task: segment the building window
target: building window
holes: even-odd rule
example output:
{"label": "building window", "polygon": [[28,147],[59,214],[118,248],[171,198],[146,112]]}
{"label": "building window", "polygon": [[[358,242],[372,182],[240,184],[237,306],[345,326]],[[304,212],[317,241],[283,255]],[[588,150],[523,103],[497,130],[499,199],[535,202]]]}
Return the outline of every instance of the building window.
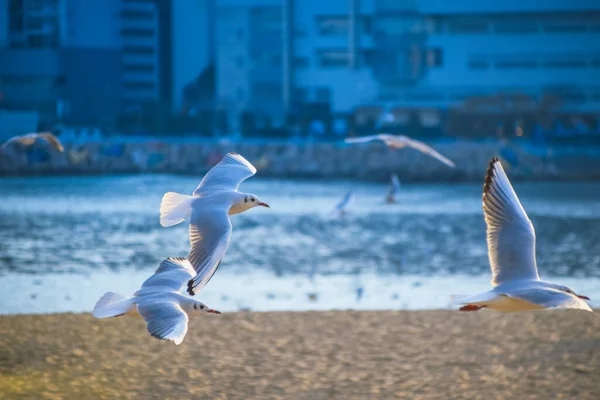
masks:
{"label": "building window", "polygon": [[361,33],[368,35],[372,34],[373,30],[373,18],[370,16],[363,16],[361,19],[362,26],[361,27]]}
{"label": "building window", "polygon": [[538,32],[538,26],[537,22],[533,21],[527,22],[515,21],[513,22],[496,22],[493,27],[494,33],[509,34],[534,33]]}
{"label": "building window", "polygon": [[123,52],[126,53],[133,55],[150,55],[154,54],[154,50],[152,47],[142,46],[124,46],[123,48]]}
{"label": "building window", "polygon": [[126,72],[135,73],[151,73],[155,71],[155,66],[150,64],[129,64],[123,66],[123,70]]}
{"label": "building window", "polygon": [[238,101],[243,101],[244,99],[244,90],[242,88],[238,88],[236,92]]}
{"label": "building window", "polygon": [[585,68],[587,64],[583,61],[571,60],[557,60],[555,61],[550,61],[545,63],[545,67],[553,69],[558,68],[556,69],[565,68]]}
{"label": "building window", "polygon": [[238,28],[236,31],[236,36],[238,40],[242,40],[244,36],[244,30],[242,28]]}
{"label": "building window", "polygon": [[321,102],[328,103],[331,101],[331,89],[328,87],[317,87],[315,91],[315,99],[317,102]]}
{"label": "building window", "polygon": [[303,103],[308,101],[308,90],[305,88],[299,87],[295,87],[293,93],[293,101],[297,103]]}
{"label": "building window", "polygon": [[235,62],[237,67],[239,68],[243,68],[244,64],[244,58],[242,56],[238,56],[237,58],[236,56],[236,60]]}
{"label": "building window", "polygon": [[125,89],[136,90],[153,90],[155,86],[153,82],[125,82],[124,87]]}
{"label": "building window", "polygon": [[484,33],[489,32],[489,24],[484,22],[470,21],[449,21],[446,26],[448,32],[453,33],[461,34]]}
{"label": "building window", "polygon": [[127,37],[144,38],[150,38],[154,37],[154,31],[150,29],[142,29],[128,28],[124,28],[121,32],[122,35]]}
{"label": "building window", "polygon": [[316,19],[317,30],[320,35],[333,36],[340,36],[347,35],[349,31],[349,20],[348,16],[344,15],[338,15],[334,16],[317,16]]}
{"label": "building window", "polygon": [[538,64],[534,61],[518,60],[512,61],[499,61],[495,63],[495,68],[502,69],[532,69],[537,68]]}
{"label": "building window", "polygon": [[139,20],[152,19],[154,15],[153,11],[149,10],[123,10],[121,13],[122,18],[126,19]]}
{"label": "building window", "polygon": [[347,50],[338,49],[340,50],[322,50],[318,52],[319,67],[327,68],[332,68],[349,67],[349,54]]}
{"label": "building window", "polygon": [[469,68],[473,70],[481,70],[488,69],[489,67],[489,63],[486,61],[475,60],[471,60],[469,63]]}
{"label": "building window", "polygon": [[303,69],[308,68],[309,64],[309,59],[306,57],[294,57],[293,62],[294,67],[299,69]]}
{"label": "building window", "polygon": [[429,67],[439,67],[443,66],[443,53],[442,49],[438,48],[432,48],[427,50],[427,63]]}
{"label": "building window", "polygon": [[544,30],[549,33],[579,33],[587,31],[587,26],[583,24],[559,24],[555,25],[545,25]]}

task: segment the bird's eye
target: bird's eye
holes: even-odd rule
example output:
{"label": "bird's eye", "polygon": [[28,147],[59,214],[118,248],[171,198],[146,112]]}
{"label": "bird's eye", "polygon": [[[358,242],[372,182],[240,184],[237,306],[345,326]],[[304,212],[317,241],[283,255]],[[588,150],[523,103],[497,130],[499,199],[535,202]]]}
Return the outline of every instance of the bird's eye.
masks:
{"label": "bird's eye", "polygon": [[253,198],[250,200],[253,202],[256,200]]}
{"label": "bird's eye", "polygon": [[205,307],[206,306],[202,305],[201,304],[200,309],[204,309]]}

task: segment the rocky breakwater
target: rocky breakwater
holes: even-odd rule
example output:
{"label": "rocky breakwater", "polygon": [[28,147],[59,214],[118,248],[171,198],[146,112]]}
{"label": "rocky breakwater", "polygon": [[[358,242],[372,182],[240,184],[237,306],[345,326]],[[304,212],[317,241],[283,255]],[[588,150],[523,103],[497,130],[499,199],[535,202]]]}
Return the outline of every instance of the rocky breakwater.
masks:
{"label": "rocky breakwater", "polygon": [[486,141],[446,140],[429,143],[456,163],[456,168],[450,168],[438,161],[413,149],[391,150],[382,143],[351,145],[339,142],[281,141],[238,141],[157,139],[145,140],[126,138],[111,138],[101,143],[65,144],[65,152],[61,153],[40,142],[28,148],[11,148],[0,155],[0,176],[77,174],[154,173],[201,174],[219,161],[223,154],[230,151],[238,152],[255,164],[263,176],[286,177],[347,178],[370,180],[386,180],[392,172],[397,173],[401,180],[416,181],[480,181],[490,157],[499,156],[513,177],[531,179],[600,179],[600,147],[580,146],[535,146],[527,142],[509,143],[494,140]]}

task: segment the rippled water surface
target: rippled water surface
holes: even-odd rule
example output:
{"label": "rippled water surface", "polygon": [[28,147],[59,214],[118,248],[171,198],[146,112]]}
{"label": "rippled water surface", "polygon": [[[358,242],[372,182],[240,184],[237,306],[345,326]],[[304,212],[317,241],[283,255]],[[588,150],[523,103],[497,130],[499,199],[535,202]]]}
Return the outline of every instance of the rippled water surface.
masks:
{"label": "rippled water surface", "polygon": [[[262,309],[352,308],[434,308],[447,306],[446,292],[485,289],[489,281],[485,228],[481,208],[481,185],[413,185],[404,180],[399,205],[384,204],[386,185],[343,181],[288,181],[253,178],[242,184],[241,190],[255,194],[271,205],[271,209],[257,208],[232,218],[234,232],[230,248],[215,278],[205,292],[225,309],[251,308]],[[90,309],[99,295],[108,290],[135,290],[166,256],[186,256],[189,249],[187,223],[164,229],[158,223],[158,209],[163,194],[168,191],[192,193],[200,178],[162,175],[141,176],[1,179],[0,187],[0,312],[42,312]],[[600,291],[600,183],[521,183],[514,186],[536,229],[538,264],[543,277],[555,279],[561,278]],[[348,190],[354,190],[355,196],[346,216],[339,218],[329,212]],[[59,293],[44,293],[51,286]],[[444,297],[432,302],[441,291]],[[379,290],[377,285],[390,288]]]}

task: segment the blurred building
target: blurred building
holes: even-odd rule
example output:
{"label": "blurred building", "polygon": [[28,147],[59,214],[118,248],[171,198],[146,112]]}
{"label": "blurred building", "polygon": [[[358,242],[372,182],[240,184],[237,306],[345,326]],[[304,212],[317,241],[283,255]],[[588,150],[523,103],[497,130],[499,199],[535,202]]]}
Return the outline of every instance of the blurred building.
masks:
{"label": "blurred building", "polygon": [[[164,3],[158,0],[0,0],[0,20],[8,23],[0,23],[0,108],[39,111],[42,122],[48,125],[64,122],[75,124],[113,125],[121,113],[141,108],[144,103],[159,101],[170,96],[170,87],[161,84],[167,71],[161,71],[161,56],[164,52],[160,45],[159,10],[165,10]],[[167,18],[168,24],[160,24],[161,29],[169,30],[170,22]]]}
{"label": "blurred building", "polygon": [[562,107],[573,110],[600,110],[600,2],[593,0],[548,0],[542,1],[528,0],[481,1],[471,0],[419,0],[418,13],[427,34],[421,73],[417,85],[411,90],[398,94],[396,100],[408,104],[425,106],[444,107],[475,96],[488,96],[500,93],[526,95],[538,100],[545,94],[555,94],[561,98]]}
{"label": "blurred building", "polygon": [[171,2],[171,35],[168,39],[171,44],[172,107],[175,112],[182,112],[189,111],[195,107],[203,107],[209,109],[214,108],[214,76],[208,77],[210,69],[214,69],[215,31],[215,0],[176,0]]}
{"label": "blurred building", "polygon": [[305,110],[324,110],[328,113],[349,112],[358,104],[372,101],[376,94],[376,84],[369,67],[374,45],[372,34],[374,5],[374,0],[331,0],[327,1],[311,0],[256,0],[252,1],[236,0],[217,0],[217,44],[216,54],[217,100],[219,106],[227,111],[234,130],[239,128],[236,124],[242,114],[253,114],[253,125],[259,125],[265,120],[277,126],[283,125],[288,117],[303,114]]}

